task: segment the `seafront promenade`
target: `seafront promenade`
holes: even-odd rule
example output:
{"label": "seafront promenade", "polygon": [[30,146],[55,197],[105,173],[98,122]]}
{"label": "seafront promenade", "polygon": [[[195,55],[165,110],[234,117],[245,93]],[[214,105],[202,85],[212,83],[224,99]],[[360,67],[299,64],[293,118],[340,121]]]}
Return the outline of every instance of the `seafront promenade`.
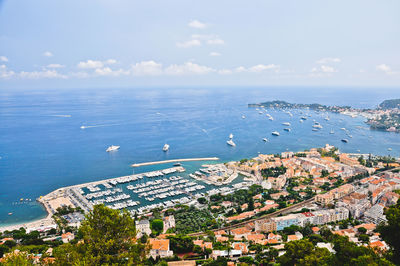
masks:
{"label": "seafront promenade", "polygon": [[136,163],[131,165],[131,167],[137,167],[153,165],[169,163],[181,162],[198,161],[216,161],[220,159],[217,157],[209,157],[207,158],[195,158],[179,159],[175,159],[159,161],[150,162],[140,163]]}

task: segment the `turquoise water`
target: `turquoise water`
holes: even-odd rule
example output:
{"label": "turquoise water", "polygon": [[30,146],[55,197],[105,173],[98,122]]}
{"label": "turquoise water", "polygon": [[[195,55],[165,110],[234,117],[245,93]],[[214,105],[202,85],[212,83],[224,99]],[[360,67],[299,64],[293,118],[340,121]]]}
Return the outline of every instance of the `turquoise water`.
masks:
{"label": "turquoise water", "polygon": [[[301,150],[324,145],[328,143],[338,146],[342,151],[380,154],[387,155],[389,146],[393,149],[389,154],[400,156],[399,134],[369,130],[363,119],[329,113],[330,121],[323,120],[326,115],[311,112],[312,116],[303,123],[299,123],[300,111],[293,111],[293,118],[281,111],[268,111],[276,120],[270,121],[254,109],[247,108],[248,103],[279,99],[295,102],[308,103],[316,102],[324,104],[351,105],[358,107],[373,107],[385,99],[400,97],[400,90],[368,89],[354,89],[258,88],[149,88],[145,89],[25,90],[0,90],[0,225],[24,222],[46,216],[45,210],[34,200],[60,187],[125,175],[132,173],[131,163],[180,158],[207,157],[216,156],[226,161],[256,156],[258,152],[265,153],[275,153],[287,150]],[[353,136],[346,145],[341,142],[341,138],[348,138],[340,128],[346,127]],[[310,130],[314,119],[325,127],[317,133]],[[189,172],[196,170],[203,162],[184,163]],[[226,141],[230,133],[234,133],[234,140],[237,146],[233,148],[227,145]],[[136,173],[163,168],[159,165],[135,169]],[[104,150],[111,145],[121,145],[119,152],[108,153]],[[290,133],[283,131],[283,122],[289,122],[293,125]],[[163,143],[168,143],[171,147],[168,153],[162,152]],[[282,133],[280,137],[271,137],[271,132],[276,130]],[[267,144],[261,140],[265,137],[269,139]],[[33,200],[20,202],[20,198]],[[334,135],[328,134],[331,129],[335,131]],[[90,126],[82,130],[81,125]]]}

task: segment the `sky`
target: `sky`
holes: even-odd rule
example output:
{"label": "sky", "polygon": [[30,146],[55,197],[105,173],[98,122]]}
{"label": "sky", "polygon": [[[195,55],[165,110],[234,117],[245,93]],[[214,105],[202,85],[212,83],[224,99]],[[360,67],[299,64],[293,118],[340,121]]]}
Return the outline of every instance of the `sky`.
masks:
{"label": "sky", "polygon": [[172,86],[328,86],[387,87],[400,88],[400,1],[396,0],[250,0],[244,1],[228,0],[148,0],[144,1],[126,0],[56,0],[0,0],[0,88],[59,88]]}

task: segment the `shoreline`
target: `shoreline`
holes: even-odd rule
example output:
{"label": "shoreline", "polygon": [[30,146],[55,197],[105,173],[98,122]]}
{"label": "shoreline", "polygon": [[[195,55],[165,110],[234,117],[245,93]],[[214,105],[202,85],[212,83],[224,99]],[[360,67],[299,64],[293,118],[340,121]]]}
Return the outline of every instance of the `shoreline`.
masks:
{"label": "shoreline", "polygon": [[[72,185],[58,188],[50,192],[43,196],[36,198],[36,202],[37,202],[45,209],[46,213],[44,217],[30,221],[24,222],[19,222],[12,224],[0,225],[0,232],[16,230],[22,227],[26,229],[29,228],[35,228],[46,227],[56,225],[52,218],[52,211],[48,203],[50,200],[59,198],[65,196],[66,191],[70,189],[79,188],[85,187],[89,185],[97,185],[114,180],[126,178],[133,176],[142,175],[148,173],[156,172],[160,170],[156,170],[137,174],[115,177],[94,181]],[[182,167],[174,167],[170,168],[166,168],[163,170],[170,169],[176,169],[178,172],[186,170]],[[199,159],[182,159],[179,161],[193,161]],[[212,156],[211,160],[218,160],[220,159]],[[76,208],[76,204],[71,202]],[[203,159],[211,159],[209,158],[200,158]],[[151,164],[155,162],[150,162]]]}
{"label": "shoreline", "polygon": [[195,158],[179,159],[175,159],[159,161],[148,162],[140,163],[136,163],[131,165],[131,167],[137,167],[153,165],[170,163],[177,162],[181,162],[200,161],[216,161],[220,159],[217,157],[205,157],[203,158]]}

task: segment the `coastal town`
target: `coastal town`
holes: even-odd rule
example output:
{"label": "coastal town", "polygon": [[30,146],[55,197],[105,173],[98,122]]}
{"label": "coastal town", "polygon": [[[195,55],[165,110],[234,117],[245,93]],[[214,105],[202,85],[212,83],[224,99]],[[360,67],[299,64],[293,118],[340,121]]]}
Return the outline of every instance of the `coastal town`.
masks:
{"label": "coastal town", "polygon": [[382,255],[391,249],[377,229],[388,222],[384,211],[396,204],[400,197],[400,165],[396,159],[368,154],[352,154],[342,153],[335,147],[327,144],[323,147],[298,152],[286,151],[279,154],[261,154],[253,158],[230,162],[203,165],[198,171],[189,174],[187,179],[181,176],[186,168],[178,166],[157,171],[121,177],[58,189],[39,199],[50,215],[40,223],[20,225],[1,229],[0,245],[3,249],[4,257],[23,251],[25,238],[34,235],[37,242],[47,247],[40,252],[28,253],[37,263],[54,261],[53,249],[63,243],[76,243],[79,239],[79,228],[85,221],[85,216],[101,204],[115,210],[128,210],[135,223],[137,241],[149,245],[147,259],[154,262],[167,261],[169,265],[196,265],[225,259],[231,265],[242,262],[279,261],[288,257],[288,247],[295,241],[312,241],[315,246],[330,255],[339,252],[334,244],[332,235],[344,237],[355,247],[367,247]]}
{"label": "coastal town", "polygon": [[316,104],[297,104],[279,100],[253,104],[249,104],[248,107],[252,108],[283,109],[287,110],[294,109],[300,109],[313,110],[319,112],[328,112],[337,113],[355,118],[358,117],[365,117],[365,123],[369,125],[371,129],[380,130],[391,132],[400,132],[400,99],[391,99],[384,101],[377,106],[377,108],[354,108],[350,106],[330,106],[314,103]]}

